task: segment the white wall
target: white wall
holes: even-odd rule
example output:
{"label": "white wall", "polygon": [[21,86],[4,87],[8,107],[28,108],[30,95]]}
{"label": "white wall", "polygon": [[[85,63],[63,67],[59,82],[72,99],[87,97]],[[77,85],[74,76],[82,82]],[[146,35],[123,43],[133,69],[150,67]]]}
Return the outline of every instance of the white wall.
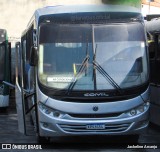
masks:
{"label": "white wall", "polygon": [[160,14],[160,8],[152,6],[149,7],[149,5],[142,5],[142,12],[143,16],[146,16],[148,14]]}
{"label": "white wall", "polygon": [[0,0],[0,28],[2,28],[7,29],[8,33],[9,39],[12,43],[12,52],[11,56],[12,70],[11,69],[12,75],[12,80],[14,83],[15,75],[15,52],[14,45],[15,47],[15,42],[19,41],[22,31],[24,31],[27,25],[35,10],[42,7],[52,5],[62,5],[81,4],[97,4],[101,3],[101,0]]}
{"label": "white wall", "polygon": [[[53,5],[62,5],[81,4],[91,4],[95,3],[96,4],[101,3],[101,0],[0,0],[0,28],[4,28],[7,29],[9,37],[13,37],[11,38],[14,39],[14,37],[20,37],[22,32],[25,28],[27,24],[32,16],[35,10],[44,6]],[[16,38],[15,40],[17,40]]]}

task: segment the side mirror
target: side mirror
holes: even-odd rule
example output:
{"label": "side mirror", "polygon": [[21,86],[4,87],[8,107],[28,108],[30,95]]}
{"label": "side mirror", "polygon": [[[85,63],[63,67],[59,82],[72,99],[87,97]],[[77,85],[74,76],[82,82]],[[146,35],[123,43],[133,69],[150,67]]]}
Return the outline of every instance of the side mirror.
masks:
{"label": "side mirror", "polygon": [[29,62],[30,66],[37,66],[38,62],[38,51],[37,47],[33,46],[31,47],[30,56],[30,61]]}

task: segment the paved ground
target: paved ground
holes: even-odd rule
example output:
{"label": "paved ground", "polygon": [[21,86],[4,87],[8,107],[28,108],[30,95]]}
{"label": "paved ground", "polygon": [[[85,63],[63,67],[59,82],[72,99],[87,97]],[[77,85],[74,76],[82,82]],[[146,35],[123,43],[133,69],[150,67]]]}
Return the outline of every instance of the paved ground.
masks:
{"label": "paved ground", "polygon": [[[48,148],[43,150],[43,151],[48,152],[52,151],[61,152],[66,151],[70,152],[81,151],[101,152],[108,151],[108,150],[112,152],[117,151],[125,151],[121,148],[127,148],[127,145],[125,145],[126,142],[129,143],[131,138],[130,136],[122,137],[110,137],[98,136],[95,136],[91,137],[81,137],[83,138],[77,137],[51,139],[51,144]],[[18,132],[18,127],[17,116],[15,106],[14,96],[12,94],[10,102],[10,106],[6,111],[2,109],[0,109],[0,143],[17,143],[15,144],[27,143],[34,144],[32,143],[38,144],[35,136],[25,136],[22,134]],[[152,124],[151,123],[148,129],[147,134],[140,136],[139,142],[134,145],[139,145],[143,144],[150,145],[156,145],[160,147],[160,127],[158,127]],[[153,151],[153,149],[137,149],[133,148],[135,149],[126,149],[124,150],[128,152],[129,151],[139,151],[148,152]],[[9,150],[1,150],[0,151],[6,151],[8,152]],[[158,150],[154,150],[155,151],[160,151],[160,149],[156,149]],[[19,151],[17,150],[11,150],[9,151]],[[30,150],[24,150],[27,151],[32,151]],[[41,150],[36,150],[39,151]]]}

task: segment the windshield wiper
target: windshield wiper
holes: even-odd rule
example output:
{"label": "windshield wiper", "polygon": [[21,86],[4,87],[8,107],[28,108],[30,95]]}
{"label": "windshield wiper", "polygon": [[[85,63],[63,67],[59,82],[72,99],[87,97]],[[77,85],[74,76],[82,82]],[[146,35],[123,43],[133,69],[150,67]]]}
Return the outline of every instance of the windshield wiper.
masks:
{"label": "windshield wiper", "polygon": [[67,95],[69,95],[69,94],[72,90],[77,82],[77,81],[79,77],[83,72],[86,68],[88,64],[89,58],[90,58],[88,54],[87,54],[80,67],[77,74],[76,74],[72,80],[72,81],[67,90]]}
{"label": "windshield wiper", "polygon": [[95,69],[97,69],[106,79],[119,93],[122,93],[122,89],[121,88],[113,79],[99,64],[96,60],[97,50],[98,45],[97,43],[95,47],[95,39],[94,30],[94,26],[92,26],[92,35],[93,49],[93,54],[94,54],[92,63],[93,63],[94,68],[93,69],[93,73],[94,85],[94,89],[97,90],[96,83],[97,83],[96,80],[96,73]]}
{"label": "windshield wiper", "polygon": [[122,93],[122,89],[121,88],[113,79],[104,69],[100,66],[96,60],[93,60],[92,64],[93,62],[93,64],[96,68],[106,79],[115,89],[118,89],[116,90],[120,93]]}

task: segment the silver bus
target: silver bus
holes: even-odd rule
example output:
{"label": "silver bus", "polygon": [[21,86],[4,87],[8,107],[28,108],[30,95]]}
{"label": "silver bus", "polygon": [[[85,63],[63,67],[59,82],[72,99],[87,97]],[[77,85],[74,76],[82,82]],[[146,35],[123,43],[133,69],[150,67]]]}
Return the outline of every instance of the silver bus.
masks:
{"label": "silver bus", "polygon": [[148,126],[149,100],[149,83],[148,64],[147,39],[143,18],[140,11],[136,7],[121,5],[110,5],[96,5],[62,6],[47,7],[36,10],[21,38],[21,43],[16,44],[17,67],[16,70],[16,96],[17,108],[19,123],[19,128],[21,132],[26,133],[25,115],[30,112],[39,140],[49,137],[83,135],[138,135],[144,132]]}

